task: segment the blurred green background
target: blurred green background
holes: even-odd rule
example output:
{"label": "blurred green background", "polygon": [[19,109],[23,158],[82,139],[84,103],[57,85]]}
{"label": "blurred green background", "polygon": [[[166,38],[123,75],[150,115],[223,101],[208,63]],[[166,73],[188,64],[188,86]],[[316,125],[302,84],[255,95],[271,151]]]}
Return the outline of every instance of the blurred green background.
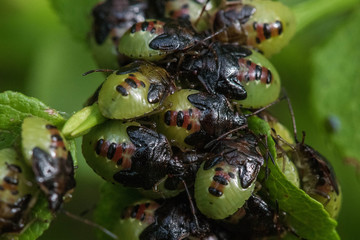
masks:
{"label": "blurred green background", "polygon": [[[282,52],[271,59],[279,72],[284,86],[292,100],[297,123],[298,132],[306,131],[306,142],[316,148],[332,162],[343,191],[343,206],[338,222],[338,231],[342,239],[357,239],[360,218],[360,185],[357,171],[352,167],[344,164],[342,158],[347,157],[357,158],[360,151],[359,145],[360,133],[358,126],[359,112],[360,68],[356,65],[360,64],[360,48],[355,45],[360,43],[360,29],[357,25],[360,21],[360,9],[359,4],[348,10],[333,11],[331,15],[327,15],[307,26],[295,36],[289,45]],[[6,0],[1,3],[0,15],[0,92],[7,90],[19,91],[29,96],[38,98],[48,105],[62,112],[67,117],[81,108],[86,99],[90,96],[103,79],[103,74],[97,73],[82,77],[82,73],[97,67],[88,48],[82,41],[88,37],[70,31],[63,23],[70,21],[65,17],[59,19],[50,2],[38,0],[29,1],[21,0]],[[86,217],[91,219],[91,213],[99,197],[99,188],[103,180],[92,172],[79,154],[79,168],[77,172],[77,187],[72,201],[64,207],[76,215],[88,210]],[[40,239],[95,239],[94,229],[90,226],[76,221],[60,213],[50,227]],[[281,103],[273,108],[274,114],[291,129],[289,113],[285,103]],[[79,10],[77,4],[84,2],[96,2],[96,0],[62,1],[74,3],[73,15],[84,13],[84,9]],[[341,125],[334,129],[327,127],[328,119],[337,119]],[[63,10],[61,1],[53,1],[58,11]],[[283,1],[292,6],[302,1]],[[75,23],[90,26],[90,13],[88,21]],[[313,1],[323,4],[323,0],[317,1]]]}

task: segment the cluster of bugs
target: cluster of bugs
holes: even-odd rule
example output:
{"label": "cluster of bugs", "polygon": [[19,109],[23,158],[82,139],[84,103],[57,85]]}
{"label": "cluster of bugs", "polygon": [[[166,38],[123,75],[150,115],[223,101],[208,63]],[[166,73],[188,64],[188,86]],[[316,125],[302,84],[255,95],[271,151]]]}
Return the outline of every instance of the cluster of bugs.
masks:
{"label": "cluster of bugs", "polygon": [[[281,3],[267,0],[247,0],[237,1],[215,0],[163,0],[151,1],[129,0],[106,0],[93,7],[93,27],[91,44],[95,54],[100,51],[101,55],[96,56],[102,68],[85,73],[103,72],[108,75],[88,100],[84,109],[70,118],[61,131],[43,119],[32,117],[25,119],[22,128],[22,153],[13,148],[0,150],[1,173],[3,181],[0,186],[0,233],[21,231],[27,220],[27,215],[40,188],[48,200],[50,211],[55,212],[60,208],[64,198],[75,186],[73,161],[64,138],[83,135],[82,153],[89,166],[106,181],[130,188],[136,188],[144,195],[144,199],[129,206],[119,216],[119,221],[111,231],[128,239],[259,239],[273,236],[281,238],[288,234],[298,235],[286,221],[286,213],[269,200],[258,179],[259,172],[267,169],[267,164],[278,164],[289,181],[323,204],[332,217],[337,217],[341,201],[341,191],[329,162],[320,153],[296,138],[296,129],[293,136],[275,118],[262,110],[278,100],[281,88],[280,78],[275,68],[267,58],[278,51],[288,43],[295,31],[294,17],[291,11]],[[276,144],[276,156],[270,155],[265,137],[254,133],[248,126],[248,117],[254,116],[265,120],[273,130],[272,137]]]}
{"label": "cluster of bugs", "polygon": [[60,209],[63,202],[71,193],[75,186],[74,171],[74,163],[64,136],[58,128],[46,120],[38,117],[33,116],[25,118],[22,124],[21,143],[11,148],[0,149],[0,156],[1,179],[0,188],[0,234],[21,232],[30,220],[30,213],[40,194],[44,195],[48,203],[48,209],[54,214]]}
{"label": "cluster of bugs", "polygon": [[[286,213],[268,200],[256,176],[271,161],[279,165],[289,181],[322,203],[333,218],[337,216],[341,200],[340,189],[331,166],[322,155],[306,144],[297,140],[295,130],[293,135],[267,112],[255,109],[265,108],[279,99],[281,87],[280,78],[275,68],[267,58],[280,50],[288,43],[295,31],[294,16],[288,8],[279,2],[250,0],[236,1],[214,0],[188,0],[124,1],[108,0],[97,5],[93,10],[93,36],[97,39],[111,39],[110,47],[117,60],[111,64],[101,63],[107,69],[98,69],[89,72],[111,72],[86,103],[96,114],[101,115],[101,121],[89,125],[88,133],[83,137],[83,154],[87,162],[97,174],[107,181],[127,187],[139,189],[145,199],[125,209],[120,221],[113,230],[119,234],[123,231],[133,239],[238,239],[240,235],[252,239],[276,236],[280,238],[288,234],[298,235],[286,222]],[[269,154],[264,136],[254,134],[248,126],[248,117],[255,114],[266,121],[273,130],[272,137],[276,145],[277,157]],[[119,10],[116,2],[121,2],[125,7]],[[244,110],[255,113],[244,114]],[[117,65],[114,71],[108,69]],[[103,44],[98,41],[96,47]],[[125,15],[131,18],[118,17]]]}

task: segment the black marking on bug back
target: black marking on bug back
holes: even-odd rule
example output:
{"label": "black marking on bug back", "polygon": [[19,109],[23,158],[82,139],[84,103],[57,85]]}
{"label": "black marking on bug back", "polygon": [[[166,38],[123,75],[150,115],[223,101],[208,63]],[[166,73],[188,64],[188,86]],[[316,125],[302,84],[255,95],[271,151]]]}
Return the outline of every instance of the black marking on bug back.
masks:
{"label": "black marking on bug back", "polygon": [[123,86],[119,85],[116,87],[116,90],[123,96],[128,96],[129,93],[127,91]]}
{"label": "black marking on bug back", "polygon": [[176,122],[178,127],[182,127],[182,126],[184,122],[184,113],[181,111],[180,110],[177,114],[177,117]]}
{"label": "black marking on bug back", "polygon": [[[256,65],[255,70],[255,78],[256,80],[260,80],[262,75],[262,67],[258,65]],[[269,79],[269,76],[268,77]]]}
{"label": "black marking on bug back", "polygon": [[263,30],[265,38],[267,39],[271,38],[271,29],[269,24],[267,23],[266,22],[263,26]]}
{"label": "black marking on bug back", "polygon": [[108,149],[107,153],[107,157],[108,159],[112,159],[113,158],[116,151],[117,145],[116,143],[111,143]]}
{"label": "black marking on bug back", "polygon": [[268,70],[268,73],[266,83],[269,84],[272,82],[272,74],[270,70]]}
{"label": "black marking on bug back", "polygon": [[127,78],[126,77],[125,82],[133,88],[137,88],[137,84],[136,83],[133,79],[129,78]]}
{"label": "black marking on bug back", "polygon": [[136,216],[140,206],[139,205],[138,203],[137,205],[135,205],[131,213],[131,218],[136,218]]}
{"label": "black marking on bug back", "polygon": [[147,97],[147,99],[149,103],[156,103],[162,100],[162,99],[165,95],[166,89],[164,85],[162,84],[155,84],[151,83],[149,89]]}
{"label": "black marking on bug back", "polygon": [[102,146],[104,142],[104,139],[99,139],[96,144],[95,149],[96,154],[99,155],[100,155]]}
{"label": "black marking on bug back", "polygon": [[222,192],[212,187],[209,187],[208,190],[210,194],[217,197],[220,197],[224,194]]}
{"label": "black marking on bug back", "polygon": [[166,125],[170,126],[171,122],[171,111],[170,110],[166,112],[165,111],[164,117],[164,121]]}
{"label": "black marking on bug back", "polygon": [[275,23],[276,25],[277,30],[278,28],[278,35],[281,35],[283,31],[283,27],[282,22],[277,20]]}
{"label": "black marking on bug back", "polygon": [[54,141],[58,142],[59,140],[59,142],[63,141],[62,137],[58,134],[53,134],[55,135],[51,135],[51,140]]}
{"label": "black marking on bug back", "polygon": [[131,29],[130,27],[130,31],[133,35],[136,31],[136,24],[135,24],[133,25],[132,25]]}
{"label": "black marking on bug back", "polygon": [[228,185],[228,183],[227,178],[226,180],[223,176],[219,175],[215,175],[213,178],[214,181],[223,185]]}
{"label": "black marking on bug back", "polygon": [[18,185],[19,181],[18,183],[18,179],[7,176],[6,175],[3,179],[5,183],[6,182],[7,184],[14,185]]}
{"label": "black marking on bug back", "polygon": [[146,31],[148,27],[149,23],[150,22],[144,21],[141,25],[141,27],[142,31]]}

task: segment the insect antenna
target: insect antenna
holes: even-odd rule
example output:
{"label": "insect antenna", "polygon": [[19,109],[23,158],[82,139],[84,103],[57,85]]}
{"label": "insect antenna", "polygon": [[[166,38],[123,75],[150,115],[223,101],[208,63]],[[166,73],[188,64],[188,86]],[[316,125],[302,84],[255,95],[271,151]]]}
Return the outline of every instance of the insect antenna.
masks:
{"label": "insect antenna", "polygon": [[86,72],[81,75],[84,76],[85,76],[92,73],[97,72],[113,72],[116,70],[108,69],[94,69],[96,70],[91,70]]}
{"label": "insect antenna", "polygon": [[87,219],[83,218],[71,213],[68,211],[64,209],[59,210],[69,217],[73,219],[83,223],[89,225],[98,229],[110,237],[114,239],[119,239],[118,236],[113,233],[104,227],[98,224]]}
{"label": "insect antenna", "polygon": [[204,4],[204,6],[203,6],[200,14],[194,24],[196,26],[197,26],[202,16],[205,12],[207,5],[210,1],[211,0],[207,0]]}
{"label": "insect antenna", "polygon": [[249,114],[246,114],[244,115],[246,118],[256,115],[261,112],[274,105],[287,98],[287,96],[285,95],[281,97],[267,105],[261,108],[260,108],[253,112]]}
{"label": "insect antenna", "polygon": [[189,202],[192,214],[193,214],[194,220],[197,228],[200,229],[200,228],[197,216],[196,215],[196,210],[194,205],[189,191],[186,183],[184,180],[185,179],[179,178],[182,182],[184,186],[186,193],[188,197]]}
{"label": "insect antenna", "polygon": [[247,128],[248,126],[246,123],[245,125],[235,128],[223,134],[217,138],[211,141],[204,146],[204,149],[207,149],[213,146],[214,144],[215,143],[232,133]]}

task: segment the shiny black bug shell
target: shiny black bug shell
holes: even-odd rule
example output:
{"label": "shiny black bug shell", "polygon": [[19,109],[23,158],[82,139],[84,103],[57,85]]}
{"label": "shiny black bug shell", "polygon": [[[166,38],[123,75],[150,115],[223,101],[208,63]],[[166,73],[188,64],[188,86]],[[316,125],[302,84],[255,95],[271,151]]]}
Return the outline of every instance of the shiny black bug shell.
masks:
{"label": "shiny black bug shell", "polygon": [[181,66],[181,73],[183,77],[191,82],[199,81],[209,93],[214,94],[219,93],[224,95],[229,98],[240,100],[246,99],[247,93],[243,86],[238,80],[239,70],[239,59],[244,58],[251,55],[251,51],[243,47],[231,45],[223,45],[218,43],[214,43],[211,48],[207,49],[197,56],[188,56]]}
{"label": "shiny black bug shell", "polygon": [[169,96],[164,102],[164,106],[169,106],[156,116],[157,126],[158,131],[166,135],[168,139],[181,149],[190,149],[196,147],[201,148],[211,140],[235,128],[247,125],[247,120],[245,117],[234,112],[226,98],[222,95],[218,94],[214,95],[207,93],[189,89],[182,89]]}
{"label": "shiny black bug shell", "polygon": [[198,237],[201,239],[207,235],[210,231],[209,223],[202,216],[198,215],[199,229],[197,226],[193,215],[189,206],[189,201],[186,195],[182,194],[175,198],[170,199],[165,201],[165,202],[161,207],[156,210],[155,215],[155,222],[146,228],[141,234],[139,239],[142,240],[156,239],[157,240],[174,240],[183,239],[187,237]]}
{"label": "shiny black bug shell", "polygon": [[[246,239],[257,239],[265,237],[275,236],[280,237],[285,233],[288,227],[285,222],[285,213],[278,213],[278,210],[272,207],[259,196],[253,194],[246,202],[243,207],[238,210],[235,214],[224,220],[224,225],[228,230],[232,232],[240,235]],[[230,225],[227,223],[231,223]]]}

